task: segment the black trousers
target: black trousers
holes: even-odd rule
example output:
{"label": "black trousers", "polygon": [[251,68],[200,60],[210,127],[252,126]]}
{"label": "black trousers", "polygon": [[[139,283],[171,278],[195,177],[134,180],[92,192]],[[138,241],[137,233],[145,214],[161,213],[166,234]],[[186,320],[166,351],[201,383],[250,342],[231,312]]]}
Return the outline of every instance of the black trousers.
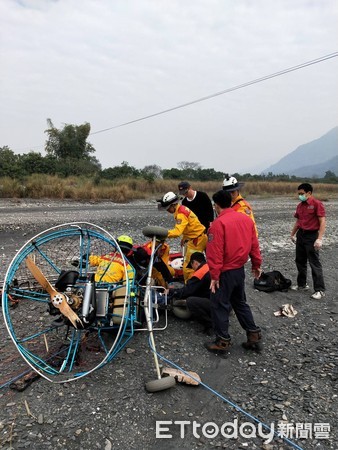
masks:
{"label": "black trousers", "polygon": [[199,322],[203,324],[207,327],[212,327],[211,312],[211,303],[209,298],[195,297],[188,297],[186,301],[187,307],[193,315],[195,319]]}
{"label": "black trousers", "polygon": [[297,281],[297,285],[302,287],[306,285],[307,279],[307,263],[308,261],[311,269],[314,291],[325,291],[325,287],[322,266],[319,257],[319,251],[314,249],[314,243],[318,236],[318,231],[311,231],[297,230],[296,252],[296,256],[295,260],[298,272]]}
{"label": "black trousers", "polygon": [[214,329],[216,336],[223,338],[229,338],[230,336],[228,332],[229,322],[229,315],[232,307],[242,328],[247,331],[254,331],[258,329],[254,321],[250,306],[246,303],[245,284],[245,274],[244,267],[223,272],[222,271],[220,278],[220,287],[216,290],[215,294],[211,294],[211,315]]}

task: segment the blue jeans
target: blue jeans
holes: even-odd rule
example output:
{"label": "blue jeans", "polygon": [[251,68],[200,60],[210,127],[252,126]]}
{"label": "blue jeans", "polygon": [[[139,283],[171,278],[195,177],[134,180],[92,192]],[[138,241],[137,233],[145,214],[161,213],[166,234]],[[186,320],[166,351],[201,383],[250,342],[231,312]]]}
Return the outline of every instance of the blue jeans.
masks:
{"label": "blue jeans", "polygon": [[211,315],[216,336],[223,338],[231,338],[228,332],[229,322],[229,316],[231,309],[233,309],[242,328],[247,331],[254,331],[258,329],[254,321],[250,306],[246,303],[245,284],[245,274],[244,267],[226,271],[221,273],[220,280],[220,288],[213,294],[211,294]]}

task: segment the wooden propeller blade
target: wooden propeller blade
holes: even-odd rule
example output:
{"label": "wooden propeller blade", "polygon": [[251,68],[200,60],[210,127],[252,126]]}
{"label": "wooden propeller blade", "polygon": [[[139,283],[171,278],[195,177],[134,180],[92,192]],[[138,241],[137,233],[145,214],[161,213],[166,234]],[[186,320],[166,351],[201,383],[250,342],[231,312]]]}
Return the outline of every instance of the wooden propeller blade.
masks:
{"label": "wooden propeller blade", "polygon": [[34,262],[29,256],[27,256],[26,261],[26,263],[27,267],[35,279],[43,288],[50,296],[56,295],[54,294],[58,292],[52,287],[52,286],[38,267]]}
{"label": "wooden propeller blade", "polygon": [[49,282],[39,268],[30,257],[27,256],[26,261],[27,267],[35,279],[50,296],[53,304],[57,309],[59,309],[61,314],[68,318],[76,329],[80,324],[80,328],[84,328],[82,322],[78,316],[71,308],[68,304],[66,298],[64,294],[58,292]]}

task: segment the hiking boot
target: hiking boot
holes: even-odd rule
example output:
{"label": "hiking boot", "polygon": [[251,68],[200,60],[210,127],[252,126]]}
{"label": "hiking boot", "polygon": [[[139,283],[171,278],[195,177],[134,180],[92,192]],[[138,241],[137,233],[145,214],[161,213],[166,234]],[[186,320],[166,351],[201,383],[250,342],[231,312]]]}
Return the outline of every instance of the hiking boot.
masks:
{"label": "hiking boot", "polygon": [[242,345],[245,349],[252,350],[258,352],[259,352],[263,349],[262,342],[262,338],[261,331],[259,328],[256,330],[251,330],[247,331],[247,342],[242,343]]}
{"label": "hiking boot", "polygon": [[325,292],[321,291],[318,291],[314,292],[311,296],[311,298],[318,300],[323,299],[321,298],[325,297]]}
{"label": "hiking boot", "polygon": [[227,353],[231,345],[231,339],[229,338],[225,338],[217,337],[215,341],[213,342],[208,342],[204,343],[204,347],[209,351],[213,353],[218,353],[224,355]]}
{"label": "hiking boot", "polygon": [[305,286],[301,286],[295,285],[291,286],[291,290],[298,291],[304,291],[309,289],[309,285],[307,283]]}

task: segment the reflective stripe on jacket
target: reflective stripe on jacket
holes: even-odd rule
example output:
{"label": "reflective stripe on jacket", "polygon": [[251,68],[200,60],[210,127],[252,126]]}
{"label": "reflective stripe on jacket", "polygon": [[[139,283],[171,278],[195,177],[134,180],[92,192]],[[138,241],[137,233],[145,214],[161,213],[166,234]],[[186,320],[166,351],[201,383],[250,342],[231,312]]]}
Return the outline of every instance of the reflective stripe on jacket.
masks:
{"label": "reflective stripe on jacket", "polygon": [[[90,255],[89,262],[91,266],[96,266],[97,268],[95,275],[95,281],[98,282],[116,283],[122,281],[126,281],[124,262],[122,255],[118,252],[114,252],[106,255],[99,256],[95,255]],[[126,260],[127,276],[130,283],[134,278],[134,270],[130,264]]]}
{"label": "reflective stripe on jacket", "polygon": [[[163,260],[167,266],[169,263],[170,246],[166,243],[162,243],[157,252],[156,255],[157,256]],[[152,248],[152,241],[149,241],[142,245],[142,246],[150,257],[151,254]],[[157,243],[155,247],[156,249],[157,247]]]}
{"label": "reflective stripe on jacket", "polygon": [[258,232],[252,208],[250,204],[245,200],[244,201],[243,197],[239,194],[231,205],[231,208],[237,212],[243,213],[244,214],[251,218],[254,223],[256,232],[257,237],[258,236]]}
{"label": "reflective stripe on jacket", "polygon": [[188,240],[196,238],[202,235],[205,231],[205,226],[201,224],[195,213],[185,206],[177,204],[174,215],[175,221],[176,223],[174,228],[168,231],[168,238],[176,238],[182,236],[183,240]]}

